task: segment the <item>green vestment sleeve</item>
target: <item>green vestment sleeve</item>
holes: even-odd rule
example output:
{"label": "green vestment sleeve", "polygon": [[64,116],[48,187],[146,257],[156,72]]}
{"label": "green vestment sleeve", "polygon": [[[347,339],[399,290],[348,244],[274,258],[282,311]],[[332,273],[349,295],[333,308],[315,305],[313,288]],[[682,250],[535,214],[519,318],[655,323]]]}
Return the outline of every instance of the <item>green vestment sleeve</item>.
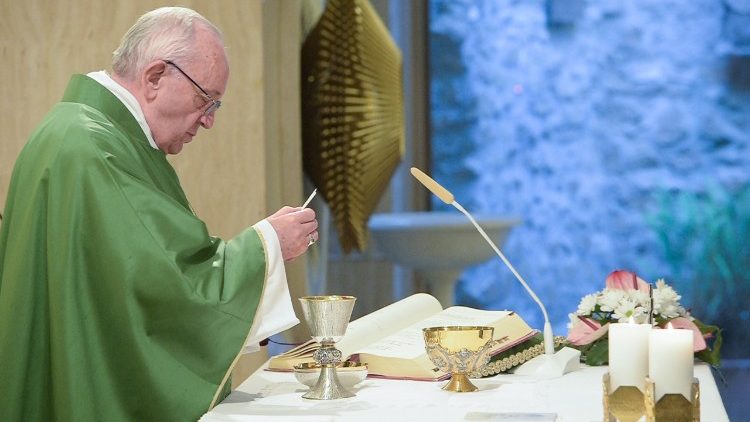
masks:
{"label": "green vestment sleeve", "polygon": [[263,240],[252,227],[226,242],[208,235],[205,224],[193,214],[174,171],[161,151],[151,148],[134,118],[112,93],[88,77],[78,75],[73,77],[62,101],[55,106],[29,140],[15,164],[0,233],[0,421],[194,421],[204,413],[221,386],[250,329],[265,283],[267,270]]}

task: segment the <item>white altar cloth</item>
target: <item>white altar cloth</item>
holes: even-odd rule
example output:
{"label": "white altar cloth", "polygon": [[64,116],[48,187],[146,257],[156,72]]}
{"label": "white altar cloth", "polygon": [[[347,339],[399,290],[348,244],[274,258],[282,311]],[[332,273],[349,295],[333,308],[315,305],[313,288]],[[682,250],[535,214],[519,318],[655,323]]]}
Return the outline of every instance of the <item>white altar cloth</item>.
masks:
{"label": "white altar cloth", "polygon": [[[453,393],[440,390],[443,383],[377,379],[369,378],[354,388],[357,397],[328,401],[308,400],[301,397],[308,389],[296,381],[292,373],[269,372],[261,368],[245,381],[220,404],[201,418],[200,422],[274,421],[371,421],[384,422],[407,421],[553,421],[585,422],[602,421],[602,377],[607,367],[585,367],[556,379],[541,380],[526,376],[507,374],[472,381],[481,391],[470,393]],[[704,364],[695,364],[695,375],[700,381],[701,405],[701,421],[722,422],[729,420],[709,367]]]}

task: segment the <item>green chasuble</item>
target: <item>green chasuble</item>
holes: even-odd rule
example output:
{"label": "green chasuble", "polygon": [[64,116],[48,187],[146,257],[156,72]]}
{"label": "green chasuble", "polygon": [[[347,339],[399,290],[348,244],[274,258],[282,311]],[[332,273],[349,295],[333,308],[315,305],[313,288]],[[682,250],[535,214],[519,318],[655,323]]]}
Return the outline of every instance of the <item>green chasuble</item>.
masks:
{"label": "green chasuble", "polygon": [[111,92],[85,75],[73,76],[62,101],[48,114],[23,149],[15,164],[0,233],[0,421],[186,421],[199,419],[226,384],[227,373],[247,337],[264,288],[267,271],[263,240],[252,227],[227,242],[210,236],[203,222],[193,214],[175,173],[162,151],[153,149],[133,116]]}

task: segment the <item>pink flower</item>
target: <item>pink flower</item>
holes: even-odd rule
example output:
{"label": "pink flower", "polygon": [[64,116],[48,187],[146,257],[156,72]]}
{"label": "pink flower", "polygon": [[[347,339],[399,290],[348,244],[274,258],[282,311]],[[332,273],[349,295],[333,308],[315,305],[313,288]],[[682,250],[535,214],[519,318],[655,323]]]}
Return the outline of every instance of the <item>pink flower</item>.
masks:
{"label": "pink flower", "polygon": [[593,319],[581,316],[577,316],[578,320],[569,328],[568,339],[572,344],[581,346],[591,343],[605,335],[608,331],[609,324],[608,323],[603,326]]}
{"label": "pink flower", "polygon": [[622,270],[616,270],[609,274],[605,282],[607,288],[625,290],[638,290],[649,294],[649,284],[640,278],[633,272]]}
{"label": "pink flower", "polygon": [[669,323],[671,323],[673,328],[678,329],[689,329],[693,331],[693,340],[694,352],[698,352],[706,349],[707,345],[704,336],[698,328],[693,322],[688,319],[684,317],[679,317],[669,321],[669,322],[664,324],[662,328],[663,328]]}

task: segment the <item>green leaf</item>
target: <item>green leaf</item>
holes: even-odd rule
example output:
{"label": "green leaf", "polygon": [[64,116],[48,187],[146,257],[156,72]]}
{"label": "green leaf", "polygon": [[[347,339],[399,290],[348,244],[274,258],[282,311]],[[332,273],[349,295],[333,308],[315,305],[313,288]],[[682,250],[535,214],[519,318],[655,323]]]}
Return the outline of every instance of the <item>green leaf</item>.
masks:
{"label": "green leaf", "polygon": [[585,363],[590,366],[599,366],[608,364],[608,339],[605,337],[594,342],[589,346],[585,352],[582,352],[582,354],[585,358]]}
{"label": "green leaf", "polygon": [[708,363],[713,366],[718,368],[720,365],[721,357],[720,353],[723,342],[722,330],[716,326],[705,325],[697,319],[693,321],[698,327],[703,334],[709,333],[714,336],[714,340],[709,344],[705,350],[695,353],[696,358]]}

